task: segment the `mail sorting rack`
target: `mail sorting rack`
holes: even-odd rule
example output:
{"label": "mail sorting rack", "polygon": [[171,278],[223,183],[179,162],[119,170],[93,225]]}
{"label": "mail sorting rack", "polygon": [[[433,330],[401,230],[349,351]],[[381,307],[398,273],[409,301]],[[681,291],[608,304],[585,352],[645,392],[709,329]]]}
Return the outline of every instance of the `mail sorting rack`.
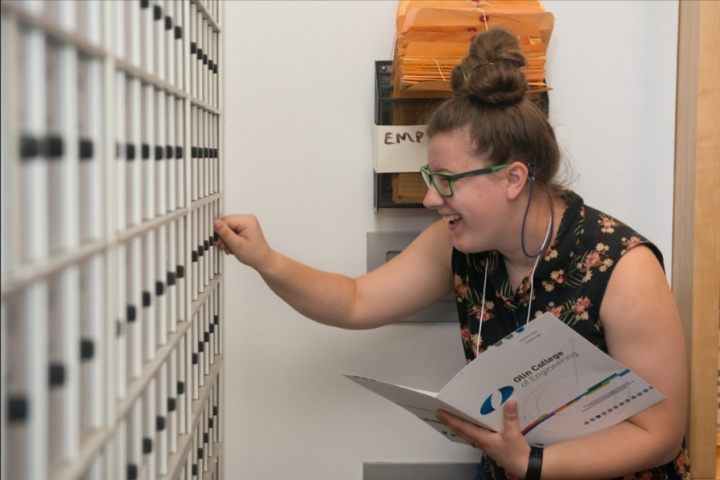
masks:
{"label": "mail sorting rack", "polygon": [[115,478],[220,478],[220,433],[221,344],[219,316],[220,287],[217,281],[211,289],[203,292],[202,298],[193,303],[195,312],[192,322],[185,322],[187,327],[179,331],[177,344],[168,347],[153,376],[148,378],[142,393],[123,402],[114,434]]}
{"label": "mail sorting rack", "polygon": [[223,50],[221,2],[204,0],[2,1],[1,183],[2,203],[1,409],[0,468],[1,479],[167,479],[222,478],[222,332],[223,306],[222,256],[215,253],[212,219],[222,214],[222,82],[218,69]]}

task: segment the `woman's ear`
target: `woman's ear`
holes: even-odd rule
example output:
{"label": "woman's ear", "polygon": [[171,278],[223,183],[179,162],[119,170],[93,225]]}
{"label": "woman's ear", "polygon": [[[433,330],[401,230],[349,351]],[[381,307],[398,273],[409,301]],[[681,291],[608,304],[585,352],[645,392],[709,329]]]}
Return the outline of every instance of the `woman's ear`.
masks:
{"label": "woman's ear", "polygon": [[515,200],[521,193],[528,178],[529,174],[528,169],[522,162],[516,161],[506,168],[507,175],[506,194],[508,200]]}

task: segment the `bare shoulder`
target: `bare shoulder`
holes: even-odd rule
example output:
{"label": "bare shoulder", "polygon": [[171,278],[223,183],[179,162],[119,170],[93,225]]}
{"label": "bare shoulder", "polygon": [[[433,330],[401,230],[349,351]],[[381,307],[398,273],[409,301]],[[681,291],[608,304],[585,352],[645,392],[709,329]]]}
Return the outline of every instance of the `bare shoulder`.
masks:
{"label": "bare shoulder", "polygon": [[638,246],[626,253],[614,268],[600,309],[600,317],[605,332],[609,354],[653,386],[667,397],[667,401],[659,403],[629,420],[649,431],[657,430],[679,442],[684,428],[686,406],[687,380],[685,342],[679,314],[665,274],[658,260],[648,247]]}
{"label": "bare shoulder", "polygon": [[394,258],[380,267],[356,279],[357,291],[357,300],[356,315],[358,324],[362,324],[364,328],[371,328],[405,318],[435,303],[452,291],[453,281],[451,264],[452,252],[452,236],[440,220],[428,227],[404,250]]}
{"label": "bare shoulder", "polygon": [[600,316],[607,337],[609,350],[612,355],[619,345],[633,341],[631,339],[642,340],[647,343],[658,341],[672,332],[682,337],[680,318],[665,274],[658,260],[650,249],[644,246],[637,246],[625,254],[614,267],[601,305]]}
{"label": "bare shoulder", "polygon": [[391,261],[379,270],[395,271],[402,270],[406,275],[423,277],[427,280],[432,279],[436,280],[441,279],[452,278],[452,272],[451,263],[453,246],[452,245],[452,235],[443,221],[439,219],[423,231],[410,245]]}
{"label": "bare shoulder", "polygon": [[[616,264],[611,275],[601,307],[600,314],[604,325],[611,328],[614,319],[632,316],[642,322],[651,315],[662,312],[661,317],[670,321],[675,321],[679,319],[672,295],[664,272],[656,256],[647,246],[637,246],[625,254]],[[632,328],[637,322],[627,325],[622,328]]]}
{"label": "bare shoulder", "polygon": [[452,240],[452,234],[447,227],[447,224],[442,220],[438,220],[425,229],[412,244],[408,247],[407,251],[412,254],[416,251],[429,257],[450,269],[451,269],[451,263],[453,247]]}

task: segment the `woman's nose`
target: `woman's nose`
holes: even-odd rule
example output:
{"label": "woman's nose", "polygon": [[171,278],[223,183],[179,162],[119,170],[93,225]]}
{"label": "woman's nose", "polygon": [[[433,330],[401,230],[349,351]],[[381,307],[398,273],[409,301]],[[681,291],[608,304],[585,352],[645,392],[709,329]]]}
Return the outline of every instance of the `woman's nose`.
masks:
{"label": "woman's nose", "polygon": [[428,190],[423,201],[424,206],[429,209],[437,209],[444,204],[444,198],[439,194],[435,188],[431,186]]}

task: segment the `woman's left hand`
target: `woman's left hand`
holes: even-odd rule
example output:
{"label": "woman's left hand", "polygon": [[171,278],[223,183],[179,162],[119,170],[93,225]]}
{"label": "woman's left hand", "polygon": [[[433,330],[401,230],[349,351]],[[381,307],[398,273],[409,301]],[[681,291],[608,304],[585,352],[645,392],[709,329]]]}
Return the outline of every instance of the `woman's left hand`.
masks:
{"label": "woman's left hand", "polygon": [[495,460],[499,464],[518,478],[524,478],[527,468],[531,448],[520,430],[517,405],[515,401],[510,400],[504,406],[504,415],[505,425],[503,430],[499,432],[494,432],[468,422],[442,410],[437,410],[437,418],[454,433]]}

